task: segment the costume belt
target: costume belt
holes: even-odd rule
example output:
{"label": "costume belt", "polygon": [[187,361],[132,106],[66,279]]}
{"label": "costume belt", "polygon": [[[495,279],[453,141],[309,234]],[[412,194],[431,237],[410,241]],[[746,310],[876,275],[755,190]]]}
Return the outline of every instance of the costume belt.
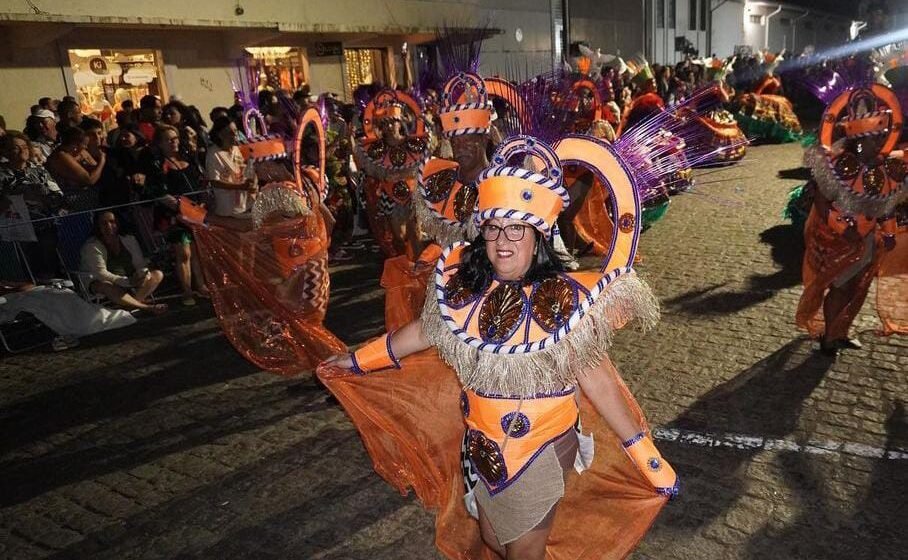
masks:
{"label": "costume belt", "polygon": [[488,396],[466,389],[461,396],[461,407],[468,430],[467,452],[474,469],[481,477],[492,495],[502,491],[518,478],[522,473],[549,444],[573,428],[576,423],[579,411],[575,396],[575,389],[571,388],[562,392],[530,398]]}

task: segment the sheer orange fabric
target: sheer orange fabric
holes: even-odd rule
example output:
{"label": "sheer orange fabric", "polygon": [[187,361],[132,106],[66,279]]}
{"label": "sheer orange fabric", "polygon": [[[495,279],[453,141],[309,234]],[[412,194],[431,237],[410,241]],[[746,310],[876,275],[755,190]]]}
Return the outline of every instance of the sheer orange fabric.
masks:
{"label": "sheer orange fabric", "polygon": [[[607,198],[604,189],[598,179],[594,177],[593,184],[583,202],[581,208],[572,221],[578,236],[587,244],[593,243],[591,252],[596,255],[603,256],[607,254],[613,235],[614,226],[607,213],[606,204]],[[576,178],[565,175],[565,185],[570,187],[570,180]]]}
{"label": "sheer orange fabric", "polygon": [[[461,386],[454,372],[440,360],[435,350],[431,349],[404,359],[402,369],[374,373],[363,376],[340,376],[337,369],[320,367],[317,374],[342,404],[356,426],[372,459],[376,472],[404,495],[411,487],[423,505],[436,513],[436,545],[445,556],[453,560],[490,560],[495,557],[482,543],[477,522],[467,514],[463,498],[464,488],[460,451],[465,427],[459,404]],[[572,471],[566,485],[565,496],[559,504],[547,550],[549,560],[618,559],[627,556],[647,531],[666,500],[655,492],[625,454],[618,439],[607,427],[586,399],[581,399],[581,417],[584,431],[594,433],[596,453],[591,469],[579,475]],[[620,386],[631,409],[645,426],[639,406],[621,381]]]}
{"label": "sheer orange fabric", "polygon": [[[802,269],[804,288],[796,314],[796,322],[798,326],[807,330],[811,337],[821,337],[827,329],[830,339],[847,338],[849,328],[863,305],[873,280],[879,269],[880,259],[887,253],[878,239],[874,240],[875,246],[873,258],[849,284],[852,291],[848,303],[837,317],[823,318],[823,302],[827,291],[840,276],[863,258],[866,250],[864,238],[850,240],[829,226],[818,195],[805,226],[805,252]],[[867,235],[877,235],[872,231]]]}
{"label": "sheer orange fabric", "polygon": [[194,227],[195,253],[201,264],[216,313],[226,337],[246,359],[264,369],[284,375],[291,375],[314,368],[320,361],[332,355],[346,351],[346,346],[322,325],[328,301],[327,236],[323,220],[317,212],[305,216],[269,223],[252,232],[240,232],[218,227]]}
{"label": "sheer orange fabric", "polygon": [[421,254],[417,263],[412,262],[406,255],[386,259],[380,285],[385,289],[385,328],[387,332],[396,330],[411,322],[420,316],[425,301],[427,286],[434,270],[434,266],[442,252],[442,248],[433,243]]}
{"label": "sheer orange fabric", "polygon": [[882,334],[908,334],[908,225],[900,228],[899,232],[896,236],[896,244],[894,250],[883,255],[877,280],[876,304],[878,313],[883,325]]}
{"label": "sheer orange fabric", "polygon": [[373,177],[366,177],[363,189],[370,229],[373,237],[386,257],[393,257],[399,255],[403,252],[402,246],[396,242],[395,236],[392,230],[390,219],[383,215],[379,215],[381,195],[384,189],[383,181]]}

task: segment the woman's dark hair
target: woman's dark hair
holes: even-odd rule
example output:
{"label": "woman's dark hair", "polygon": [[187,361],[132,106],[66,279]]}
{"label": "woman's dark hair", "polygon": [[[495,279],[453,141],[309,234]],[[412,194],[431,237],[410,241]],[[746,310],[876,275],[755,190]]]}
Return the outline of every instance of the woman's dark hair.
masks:
{"label": "woman's dark hair", "polygon": [[123,132],[128,132],[132,134],[135,138],[137,147],[144,147],[147,143],[144,136],[136,124],[132,122],[129,122],[119,127],[121,136]]}
{"label": "woman's dark hair", "polygon": [[212,142],[216,144],[218,147],[223,148],[221,141],[220,135],[223,129],[228,128],[234,122],[228,117],[221,116],[215,119],[213,123],[209,134]]}
{"label": "woman's dark hair", "polygon": [[41,138],[44,134],[42,126],[44,122],[45,118],[32,115],[26,119],[25,129],[24,131],[30,140],[35,141]]}
{"label": "woman's dark hair", "polygon": [[183,116],[184,118],[184,124],[194,129],[198,133],[206,126],[205,122],[198,107],[191,105],[186,108],[186,111]]}
{"label": "woman's dark hair", "polygon": [[75,145],[83,143],[86,136],[86,132],[79,127],[67,127],[60,132],[60,145]]}
{"label": "woman's dark hair", "polygon": [[185,121],[188,111],[187,105],[179,101],[175,100],[169,102],[162,107],[162,115],[167,113],[171,109],[175,108],[180,115],[181,121]]}
{"label": "woman's dark hair", "polygon": [[[494,271],[486,251],[486,242],[480,233],[471,243],[469,247],[464,251],[462,262],[457,272],[460,277],[473,293],[481,293],[488,287],[494,276]],[[553,277],[566,270],[564,262],[553,247],[551,240],[545,237],[535,228],[530,228],[536,237],[536,254],[522,281],[523,285],[529,285]]]}
{"label": "woman's dark hair", "polygon": [[93,118],[88,117],[84,117],[79,126],[83,131],[87,132],[99,129],[103,129],[103,125],[101,121]]}

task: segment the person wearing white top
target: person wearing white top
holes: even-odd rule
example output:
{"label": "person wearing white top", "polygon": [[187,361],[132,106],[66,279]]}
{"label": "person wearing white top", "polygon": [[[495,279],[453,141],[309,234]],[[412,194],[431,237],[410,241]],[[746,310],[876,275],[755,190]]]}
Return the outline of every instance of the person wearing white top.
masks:
{"label": "person wearing white top", "polygon": [[247,211],[248,195],[256,192],[257,187],[253,178],[247,178],[242,156],[236,143],[237,131],[236,125],[227,117],[220,117],[212,124],[211,137],[214,143],[207,153],[206,160],[206,177],[214,191],[215,205],[213,212],[209,213],[209,223],[238,230],[247,231],[251,229],[250,215]]}

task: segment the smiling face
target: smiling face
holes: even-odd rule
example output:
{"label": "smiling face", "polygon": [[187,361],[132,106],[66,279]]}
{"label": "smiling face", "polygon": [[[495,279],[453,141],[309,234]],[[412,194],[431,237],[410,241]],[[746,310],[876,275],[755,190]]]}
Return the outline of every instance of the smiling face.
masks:
{"label": "smiling face", "polygon": [[535,230],[530,226],[518,220],[503,218],[492,218],[483,223],[481,230],[485,243],[486,253],[497,278],[504,280],[518,280],[524,277],[535,257],[537,238]]}
{"label": "smiling face", "polygon": [[180,137],[176,130],[167,130],[161,134],[159,142],[159,147],[165,157],[172,157],[179,154],[180,146]]}

